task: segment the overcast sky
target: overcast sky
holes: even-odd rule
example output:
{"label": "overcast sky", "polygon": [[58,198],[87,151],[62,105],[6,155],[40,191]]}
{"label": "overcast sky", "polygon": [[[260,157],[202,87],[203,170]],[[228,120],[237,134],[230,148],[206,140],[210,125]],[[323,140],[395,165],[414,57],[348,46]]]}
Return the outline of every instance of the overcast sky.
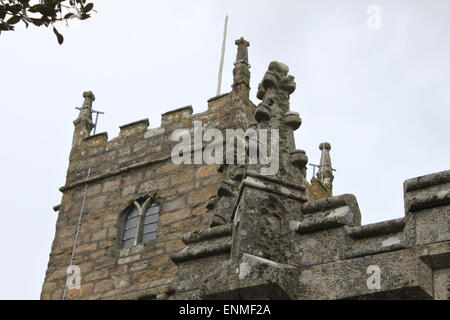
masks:
{"label": "overcast sky", "polygon": [[[87,21],[59,27],[66,39],[60,47],[51,30],[18,27],[17,31],[0,35],[1,78],[0,95],[1,180],[2,228],[0,235],[0,299],[39,299],[57,218],[51,207],[60,203],[61,194],[58,190],[64,183],[75,119],[85,90],[92,90],[96,96],[94,107],[107,113],[100,119],[98,131],[107,131],[110,139],[116,136],[121,125],[148,117],[152,128],[160,126],[160,113],[191,104],[196,113],[207,110],[207,99],[215,95],[224,17],[230,15],[222,92],[230,91],[233,63],[236,51],[234,40],[242,36],[251,42],[249,52],[252,76],[252,100],[257,103],[256,88],[271,60],[280,61],[288,65],[297,82],[297,90],[291,97],[291,109],[300,113],[304,123],[296,133],[297,148],[306,150],[311,162],[316,163],[320,160],[319,142],[328,141],[332,144],[331,155],[335,171],[334,194],[352,193],[357,196],[364,224],[403,217],[403,181],[409,178],[449,169],[450,79],[450,0],[441,0],[267,1],[142,1],[94,0],[98,13]],[[367,28],[368,5],[377,5],[381,10],[381,30]]]}

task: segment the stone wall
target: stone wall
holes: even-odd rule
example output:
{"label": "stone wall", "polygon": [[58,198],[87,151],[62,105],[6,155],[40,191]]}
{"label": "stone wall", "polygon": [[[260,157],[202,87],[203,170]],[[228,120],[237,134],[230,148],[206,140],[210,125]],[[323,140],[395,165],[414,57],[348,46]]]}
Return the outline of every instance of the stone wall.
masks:
{"label": "stone wall", "polygon": [[[65,187],[60,189],[63,193],[56,227],[56,231],[41,297],[43,299],[58,299],[62,298],[78,222],[85,192],[86,196],[80,230],[73,263],[81,268],[81,290],[68,290],[65,299],[151,298],[168,291],[176,276],[176,266],[168,257],[185,247],[181,239],[182,233],[205,229],[211,223],[212,215],[207,213],[205,205],[208,199],[217,192],[220,176],[217,165],[174,165],[170,157],[171,151],[175,143],[169,140],[174,129],[191,127],[193,121],[202,121],[204,125],[221,129],[242,127],[246,128],[253,117],[254,105],[233,92],[211,99],[208,103],[208,111],[198,114],[192,114],[192,107],[186,107],[163,114],[160,128],[148,128],[149,120],[143,120],[121,126],[119,136],[109,141],[106,132],[86,138],[72,149]],[[124,212],[136,199],[156,192],[161,208],[156,240],[121,250],[121,226]]]}

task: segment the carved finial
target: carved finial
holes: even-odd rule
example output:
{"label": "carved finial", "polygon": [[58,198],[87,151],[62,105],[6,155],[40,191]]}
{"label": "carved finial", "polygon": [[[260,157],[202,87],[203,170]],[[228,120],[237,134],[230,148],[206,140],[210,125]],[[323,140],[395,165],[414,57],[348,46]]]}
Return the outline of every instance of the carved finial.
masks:
{"label": "carved finial", "polygon": [[242,37],[241,38],[235,41],[235,43],[238,47],[236,58],[236,62],[233,64],[243,63],[247,64],[247,67],[250,67],[249,62],[248,53],[248,49],[247,49],[250,45],[251,44]]}
{"label": "carved finial", "polygon": [[92,91],[87,91],[83,92],[83,98],[90,99],[93,101],[95,100],[95,96]]}
{"label": "carved finial", "polygon": [[333,169],[332,167],[330,153],[331,147],[330,143],[326,142],[319,144],[319,148],[322,152],[320,164],[319,169],[317,175],[317,177],[322,183],[330,192],[331,194],[332,190],[332,185],[334,177],[332,171],[333,173]]}
{"label": "carved finial", "polygon": [[319,146],[319,149],[322,150],[329,150],[327,151],[331,150],[331,146],[330,143],[326,142],[323,142],[325,143],[321,143]]}
{"label": "carved finial", "polygon": [[83,94],[84,101],[83,102],[83,106],[87,106],[92,107],[92,102],[95,101],[95,97],[93,92],[92,94],[92,91],[87,91],[83,92]]}
{"label": "carved finial", "polygon": [[94,100],[95,102],[95,97],[92,91],[83,92],[83,96],[84,100],[81,108],[76,108],[80,110],[78,117],[74,122],[75,128],[73,139],[73,146],[81,143],[83,139],[89,136],[94,126],[92,119],[92,104]]}
{"label": "carved finial", "polygon": [[249,69],[250,67],[248,55],[248,48],[250,43],[241,37],[241,38],[235,41],[235,43],[238,47],[236,58],[236,60],[234,64],[235,66],[233,70],[233,91],[238,92],[241,97],[247,98],[249,97],[250,83],[250,73]]}
{"label": "carved finial", "polygon": [[261,83],[258,85],[257,98],[264,101],[258,105],[255,117],[258,122],[271,119],[271,111],[274,100],[279,105],[278,113],[282,112],[287,116],[286,121],[295,131],[300,125],[300,117],[290,112],[289,105],[289,96],[295,91],[296,85],[294,77],[288,74],[289,70],[288,66],[280,62],[271,62],[265,74]]}
{"label": "carved finial", "polygon": [[257,99],[264,100],[268,91],[274,90],[278,91],[283,92],[288,96],[294,92],[296,88],[295,77],[288,74],[289,70],[289,67],[283,63],[274,61],[270,63],[267,72],[266,72],[262,81],[258,86]]}

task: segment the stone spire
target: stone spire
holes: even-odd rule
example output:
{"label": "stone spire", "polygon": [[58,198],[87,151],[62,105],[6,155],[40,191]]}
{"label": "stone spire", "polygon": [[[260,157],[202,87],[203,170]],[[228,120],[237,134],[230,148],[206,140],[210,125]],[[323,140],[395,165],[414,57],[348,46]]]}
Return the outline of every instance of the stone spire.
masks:
{"label": "stone spire", "polygon": [[332,185],[334,177],[332,171],[333,171],[332,167],[330,154],[331,146],[329,142],[324,142],[319,145],[319,149],[322,151],[319,169],[317,174],[317,178],[322,184],[329,192],[330,196],[332,195]]}
{"label": "stone spire", "polygon": [[80,112],[78,118],[74,122],[75,127],[72,146],[75,146],[80,144],[82,140],[90,135],[90,133],[94,126],[92,119],[92,104],[95,99],[94,95],[91,91],[87,91],[83,93],[84,100],[81,108],[79,108]]}
{"label": "stone spire", "polygon": [[249,70],[250,66],[248,56],[248,48],[251,44],[242,37],[234,42],[238,48],[236,57],[236,61],[234,63],[235,66],[233,70],[233,91],[238,92],[242,96],[247,98],[249,97],[250,83],[250,72]]}

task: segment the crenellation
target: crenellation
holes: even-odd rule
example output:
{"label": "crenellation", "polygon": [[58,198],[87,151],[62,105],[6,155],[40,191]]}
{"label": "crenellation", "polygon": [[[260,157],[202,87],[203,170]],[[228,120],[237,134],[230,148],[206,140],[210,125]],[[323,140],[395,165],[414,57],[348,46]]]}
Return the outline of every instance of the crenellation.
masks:
{"label": "crenellation", "polygon": [[163,114],[161,120],[161,126],[170,130],[182,128],[187,128],[190,126],[193,112],[192,106],[187,106],[181,108],[170,111]]}
{"label": "crenellation", "polygon": [[346,226],[351,226],[355,225],[355,215],[348,206],[342,206],[337,208],[310,215],[303,216],[300,220],[296,232],[300,234],[305,234],[329,229]]}
{"label": "crenellation", "polygon": [[347,228],[346,229],[349,236],[354,239],[363,239],[371,237],[402,232],[404,230],[406,222],[405,223],[405,218],[398,218],[400,219],[395,219],[387,221],[366,225],[357,227]]}
{"label": "crenellation", "polygon": [[107,132],[103,132],[93,135],[89,136],[83,139],[84,147],[88,148],[97,147],[97,146],[106,144],[108,140],[108,136]]}
{"label": "crenellation", "polygon": [[146,131],[149,125],[149,121],[147,117],[146,119],[144,119],[126,124],[119,127],[120,129],[119,137],[126,137],[131,136],[142,133],[142,132]]}
{"label": "crenellation", "polygon": [[207,100],[208,106],[208,110],[213,110],[217,109],[218,110],[222,108],[220,107],[225,107],[228,102],[230,97],[230,93],[225,93],[211,98]]}
{"label": "crenellation", "polygon": [[450,183],[450,170],[439,172],[406,180],[404,183],[404,192],[410,192],[425,188],[442,184]]}

